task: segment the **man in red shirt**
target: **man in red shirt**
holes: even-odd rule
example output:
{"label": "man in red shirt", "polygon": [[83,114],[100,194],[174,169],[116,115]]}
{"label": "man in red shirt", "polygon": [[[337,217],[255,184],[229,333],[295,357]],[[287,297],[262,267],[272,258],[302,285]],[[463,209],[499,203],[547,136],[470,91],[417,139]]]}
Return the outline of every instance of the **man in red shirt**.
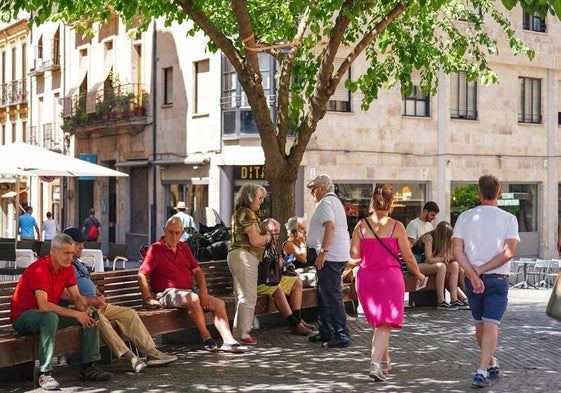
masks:
{"label": "man in red shirt", "polygon": [[[57,390],[59,386],[58,382],[50,375],[52,368],[51,364],[54,354],[56,333],[57,329],[63,328],[73,325],[81,325],[82,355],[81,353],[82,367],[79,379],[88,380],[108,381],[112,374],[100,370],[95,363],[100,359],[99,348],[99,333],[95,316],[78,290],[74,269],[71,264],[74,250],[74,241],[70,236],[63,234],[56,234],[52,241],[50,255],[42,258],[31,264],[24,272],[18,283],[10,304],[10,317],[14,329],[20,333],[39,334],[39,366],[38,385],[45,390]],[[59,299],[66,288],[76,308],[69,308],[58,306]]]}
{"label": "man in red shirt", "polygon": [[[203,311],[212,311],[214,323],[223,340],[223,344],[220,349],[224,351],[239,353],[246,352],[248,348],[239,344],[234,338],[231,332],[224,301],[209,295],[207,290],[206,281],[203,273],[187,244],[179,241],[184,231],[183,224],[179,217],[171,217],[167,222],[164,228],[164,235],[161,239],[150,246],[139,270],[138,277],[140,288],[146,304],[153,307],[174,308],[186,309],[187,315],[193,320],[203,339],[205,349],[209,351],[216,351],[218,348],[206,326]],[[192,274],[198,284],[198,294],[193,291],[193,285]],[[148,284],[149,277],[151,288]]]}

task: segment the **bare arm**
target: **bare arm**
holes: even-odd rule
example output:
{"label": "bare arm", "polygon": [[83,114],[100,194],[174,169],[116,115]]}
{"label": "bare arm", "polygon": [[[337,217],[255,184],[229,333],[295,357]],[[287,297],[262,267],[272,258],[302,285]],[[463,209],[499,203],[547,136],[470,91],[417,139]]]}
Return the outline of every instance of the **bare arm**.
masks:
{"label": "bare arm", "polygon": [[197,283],[198,287],[198,295],[203,309],[210,309],[212,305],[212,300],[208,293],[205,276],[201,268],[199,267],[191,271]]}
{"label": "bare arm", "polygon": [[148,281],[147,277],[142,273],[138,273],[137,277],[143,300],[146,305],[153,307],[160,307],[162,306],[161,302],[153,297]]}
{"label": "bare arm", "polygon": [[485,288],[483,281],[480,279],[479,275],[476,271],[473,266],[469,261],[464,251],[464,244],[463,239],[457,238],[452,238],[452,250],[454,258],[460,265],[465,271],[465,275],[470,281],[473,287],[474,293],[482,293]]}
{"label": "bare arm", "polygon": [[48,301],[47,293],[42,290],[36,290],[35,294],[38,304],[39,311],[44,312],[53,312],[60,316],[74,318],[85,328],[88,328],[96,325],[97,321],[91,317],[92,312],[86,305],[84,299],[80,300],[80,296],[77,287],[74,286],[69,288],[70,298],[77,303],[75,308],[62,307]]}
{"label": "bare arm", "polygon": [[360,259],[362,255],[361,254],[360,242],[361,240],[361,233],[360,226],[358,223],[353,230],[351,245],[350,250],[350,257],[353,259]]}
{"label": "bare arm", "polygon": [[495,256],[490,260],[483,265],[474,268],[478,275],[484,274],[486,272],[494,269],[499,267],[503,265],[513,258],[518,243],[518,239],[506,239],[505,243],[501,252]]}
{"label": "bare arm", "polygon": [[259,247],[266,246],[271,240],[271,235],[266,232],[265,234],[262,234],[259,226],[255,223],[245,228],[245,231],[248,236],[250,244],[254,247]]}
{"label": "bare arm", "polygon": [[411,250],[411,249],[404,226],[401,222],[397,222],[396,228],[394,234],[397,235],[398,245],[404,261],[412,275],[413,275],[419,280],[424,280],[425,278],[424,274],[420,272],[417,262]]}
{"label": "bare arm", "polygon": [[[335,231],[335,225],[334,221],[327,221],[323,223],[324,228],[324,234],[321,246],[324,250],[328,250],[332,243]],[[320,270],[322,269],[325,263],[327,252],[323,251],[318,254],[315,264],[317,269]]]}
{"label": "bare arm", "polygon": [[425,259],[426,263],[432,264],[440,262],[442,262],[446,263],[447,261],[445,256],[437,256],[433,255],[432,247],[433,247],[433,237],[428,235],[423,237],[423,240],[425,252]]}
{"label": "bare arm", "polygon": [[306,263],[307,259],[307,249],[305,243],[302,244],[302,246],[297,246],[293,241],[289,241],[287,242],[286,242],[283,248],[283,252],[286,256],[287,255],[293,254],[298,262],[305,263]]}

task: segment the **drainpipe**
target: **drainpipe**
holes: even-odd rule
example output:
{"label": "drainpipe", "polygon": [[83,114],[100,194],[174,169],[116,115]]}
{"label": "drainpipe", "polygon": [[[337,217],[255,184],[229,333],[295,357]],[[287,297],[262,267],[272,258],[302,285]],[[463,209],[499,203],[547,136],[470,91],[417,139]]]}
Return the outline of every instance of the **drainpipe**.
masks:
{"label": "drainpipe", "polygon": [[157,208],[156,210],[157,202],[157,166],[155,162],[157,158],[157,113],[156,111],[157,105],[157,33],[156,18],[153,18],[152,54],[152,70],[151,74],[152,84],[152,136],[153,140],[152,153],[152,194],[151,217],[150,224],[151,222],[151,230],[150,243],[156,242],[156,216]]}

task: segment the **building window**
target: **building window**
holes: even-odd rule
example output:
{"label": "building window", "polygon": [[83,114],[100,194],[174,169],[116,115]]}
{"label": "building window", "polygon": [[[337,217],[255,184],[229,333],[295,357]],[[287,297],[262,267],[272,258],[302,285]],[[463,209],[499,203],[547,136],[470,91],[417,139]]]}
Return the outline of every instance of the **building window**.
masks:
{"label": "building window", "polygon": [[[222,87],[221,100],[222,122],[222,130],[223,136],[229,136],[258,135],[259,132],[255,123],[254,117],[246,95],[238,81],[236,71],[225,56],[222,57]],[[271,116],[274,120],[275,94],[276,88],[273,77],[276,67],[275,59],[267,54],[263,53],[259,53],[259,64],[262,77],[262,84],[265,96],[267,97]]]}
{"label": "building window", "polygon": [[523,29],[526,30],[546,33],[546,26],[545,19],[543,19],[537,14],[529,14],[523,11]]}
{"label": "building window", "polygon": [[172,96],[173,94],[173,67],[168,67],[163,69],[163,77],[164,81],[163,86],[164,91],[163,92],[163,105],[169,105],[173,104]]}
{"label": "building window", "polygon": [[541,123],[541,81],[540,79],[524,77],[519,77],[519,104],[518,123]]}
{"label": "building window", "polygon": [[209,69],[209,61],[207,58],[206,60],[195,62],[195,93],[194,91],[195,99],[195,104],[194,113],[199,114],[206,114],[210,113],[210,107],[208,99],[209,93],[211,86],[210,74]]}
{"label": "building window", "polygon": [[414,85],[412,93],[408,96],[404,98],[404,115],[407,116],[426,117],[430,117],[430,97],[424,94],[417,85]]}
{"label": "building window", "polygon": [[[345,86],[345,81],[351,78],[351,71],[350,67],[347,73],[347,78],[342,78],[334,93],[330,98],[328,102],[328,110],[338,112],[351,112],[350,101],[350,92]],[[339,68],[343,61],[343,58],[336,58],[333,64],[335,71]]]}
{"label": "building window", "polygon": [[451,74],[450,104],[451,118],[456,119],[462,119],[477,120],[477,81],[468,81],[466,71],[460,71],[456,74]]}

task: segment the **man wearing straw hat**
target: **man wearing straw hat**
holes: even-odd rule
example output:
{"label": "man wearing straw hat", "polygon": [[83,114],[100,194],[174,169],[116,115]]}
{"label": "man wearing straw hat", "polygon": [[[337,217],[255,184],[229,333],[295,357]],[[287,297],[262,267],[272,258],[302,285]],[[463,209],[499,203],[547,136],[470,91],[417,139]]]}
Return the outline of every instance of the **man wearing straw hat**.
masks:
{"label": "man wearing straw hat", "polygon": [[[179,241],[186,242],[193,232],[198,230],[197,229],[195,222],[192,216],[186,213],[186,205],[184,201],[179,201],[174,209],[178,212],[172,217],[179,217],[183,224],[184,232]],[[193,229],[187,229],[191,227]]]}

